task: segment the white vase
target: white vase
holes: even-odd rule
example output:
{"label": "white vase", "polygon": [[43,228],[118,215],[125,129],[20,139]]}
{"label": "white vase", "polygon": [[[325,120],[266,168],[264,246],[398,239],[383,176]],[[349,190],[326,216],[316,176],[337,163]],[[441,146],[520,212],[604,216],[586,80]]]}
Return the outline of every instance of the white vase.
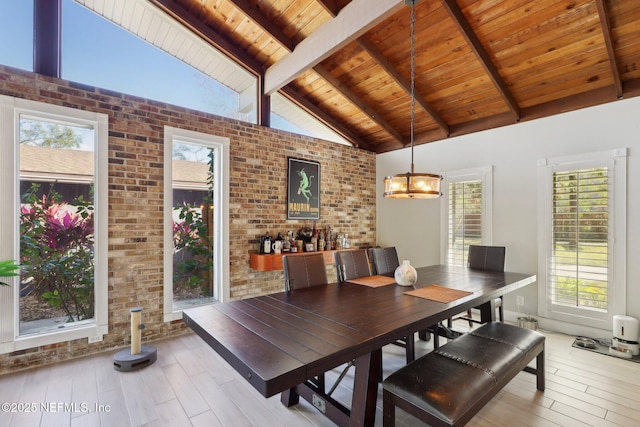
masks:
{"label": "white vase", "polygon": [[409,260],[403,260],[402,264],[398,267],[396,269],[394,273],[394,277],[397,284],[403,286],[412,286],[416,283],[417,279],[417,272],[415,268],[411,266]]}

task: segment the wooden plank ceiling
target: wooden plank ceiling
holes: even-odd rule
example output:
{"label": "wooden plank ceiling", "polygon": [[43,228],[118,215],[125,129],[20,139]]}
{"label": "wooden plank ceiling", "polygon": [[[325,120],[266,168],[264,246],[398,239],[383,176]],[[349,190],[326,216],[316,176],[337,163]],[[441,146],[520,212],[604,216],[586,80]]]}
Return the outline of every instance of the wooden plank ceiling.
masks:
{"label": "wooden plank ceiling", "polygon": [[[416,72],[415,143],[420,144],[640,95],[640,0],[421,0],[415,6],[415,60]],[[410,136],[410,7],[397,0],[150,0],[156,5],[260,77],[266,92],[278,91],[323,121],[356,146],[379,154],[407,146]]]}

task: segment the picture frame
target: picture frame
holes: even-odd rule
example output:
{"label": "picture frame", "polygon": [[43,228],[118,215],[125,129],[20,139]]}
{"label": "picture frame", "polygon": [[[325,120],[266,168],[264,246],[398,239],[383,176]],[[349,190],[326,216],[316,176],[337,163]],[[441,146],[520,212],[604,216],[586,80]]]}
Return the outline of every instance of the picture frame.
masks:
{"label": "picture frame", "polygon": [[316,220],[320,219],[321,169],[319,162],[305,160],[289,157],[288,159],[287,182],[287,219],[293,219]]}

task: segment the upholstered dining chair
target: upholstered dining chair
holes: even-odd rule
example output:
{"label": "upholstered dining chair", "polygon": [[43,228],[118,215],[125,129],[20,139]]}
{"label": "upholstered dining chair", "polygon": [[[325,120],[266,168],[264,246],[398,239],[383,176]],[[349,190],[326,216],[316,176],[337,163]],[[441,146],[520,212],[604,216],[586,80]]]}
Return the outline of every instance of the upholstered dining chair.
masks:
{"label": "upholstered dining chair", "polygon": [[399,264],[399,260],[396,248],[394,247],[377,247],[373,248],[369,248],[369,256],[373,269],[374,274],[384,275],[387,274],[394,273]]}
{"label": "upholstered dining chair", "polygon": [[[392,247],[378,248],[369,248],[366,252],[363,250],[354,251],[336,252],[336,269],[338,272],[338,279],[340,282],[351,279],[377,274],[383,275],[393,273],[399,265],[399,261],[396,248]],[[415,343],[414,334],[392,343],[405,349],[406,359],[407,363],[412,362],[415,358]],[[344,271],[341,279],[341,271]]]}
{"label": "upholstered dining chair", "polygon": [[304,254],[290,255],[286,255],[282,257],[285,285],[285,291],[307,287],[326,284],[328,283],[328,278],[323,254],[318,252],[313,252]]}
{"label": "upholstered dining chair", "polygon": [[[468,251],[467,262],[468,268],[478,270],[503,272],[505,263],[506,249],[504,246],[469,245]],[[494,304],[498,312],[498,317],[501,322],[504,322],[503,297],[495,298]],[[477,320],[473,319],[471,309],[468,309],[466,316],[458,317],[457,319],[467,320],[470,327],[475,323],[481,323]],[[479,307],[473,307],[477,309]]]}
{"label": "upholstered dining chair", "polygon": [[372,275],[371,265],[369,259],[366,249],[356,249],[352,250],[336,251],[334,256],[335,258],[336,268],[338,283],[341,283],[346,280],[369,276]]}
{"label": "upholstered dining chair", "polygon": [[[369,254],[373,268],[373,273],[383,275],[396,272],[394,271],[399,265],[399,259],[397,253],[396,247],[384,247],[369,248]],[[437,348],[439,342],[436,334],[438,333],[438,325],[434,325],[424,330],[419,331],[420,340],[427,341],[429,338],[429,333],[433,334],[434,338],[434,348]],[[405,346],[407,341],[412,342],[412,337],[408,337],[405,339],[395,343],[396,345]],[[407,353],[407,362],[411,362],[410,357]]]}
{"label": "upholstered dining chair", "polygon": [[[313,252],[304,254],[288,255],[284,255],[282,258],[284,274],[285,288],[287,292],[298,289],[328,284],[328,278],[323,254],[318,252]],[[317,376],[310,381],[324,393],[326,381],[324,373]],[[331,392],[336,388],[335,384]]]}

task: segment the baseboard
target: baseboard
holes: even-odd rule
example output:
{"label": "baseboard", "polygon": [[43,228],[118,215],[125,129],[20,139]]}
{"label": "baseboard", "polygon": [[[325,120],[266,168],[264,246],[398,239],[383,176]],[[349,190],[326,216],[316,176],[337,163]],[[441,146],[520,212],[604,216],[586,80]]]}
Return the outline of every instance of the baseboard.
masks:
{"label": "baseboard", "polygon": [[[560,333],[572,336],[582,336],[592,338],[612,338],[612,330],[606,330],[563,322],[534,315],[533,317],[537,320],[539,329],[554,332]],[[504,310],[505,321],[517,324],[518,322],[518,317],[526,317],[527,315],[522,313]]]}

